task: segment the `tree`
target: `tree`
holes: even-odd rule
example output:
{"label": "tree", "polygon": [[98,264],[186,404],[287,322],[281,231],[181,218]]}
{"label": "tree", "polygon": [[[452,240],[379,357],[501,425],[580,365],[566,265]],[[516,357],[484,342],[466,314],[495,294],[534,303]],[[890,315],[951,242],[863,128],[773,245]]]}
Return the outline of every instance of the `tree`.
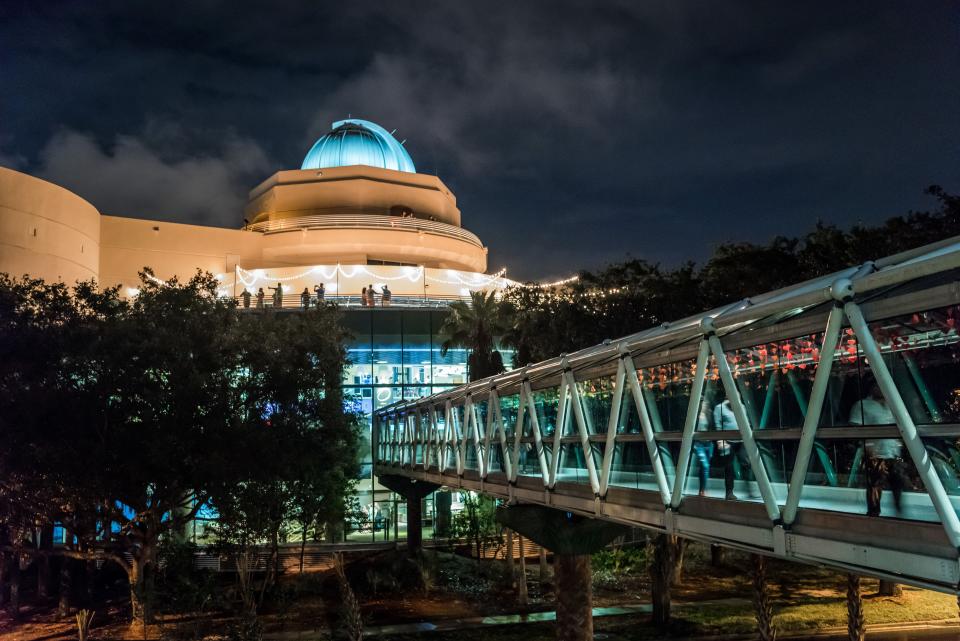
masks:
{"label": "tree", "polygon": [[496,348],[496,339],[505,334],[510,326],[507,317],[508,309],[496,298],[496,292],[481,292],[471,292],[471,302],[457,301],[450,305],[450,312],[440,329],[440,333],[446,337],[441,346],[441,354],[445,356],[451,348],[458,347],[469,349],[468,366],[469,380],[477,380],[503,372],[504,367],[501,353]]}
{"label": "tree", "polygon": [[[345,355],[335,311],[323,309],[300,315],[242,315],[231,301],[216,298],[217,282],[208,274],[198,274],[186,282],[158,280],[145,270],[138,297],[122,301],[115,288],[99,291],[89,282],[69,291],[62,285],[0,277],[0,348],[6,358],[0,366],[3,435],[12,446],[0,453],[0,486],[19,493],[17,504],[32,506],[48,524],[59,523],[67,530],[67,544],[60,553],[73,558],[110,560],[124,569],[129,579],[134,624],[141,624],[149,617],[147,596],[161,538],[179,535],[201,509],[212,509],[246,483],[272,484],[287,492],[285,464],[316,454],[324,468],[316,467],[330,495],[347,488],[343,482],[356,465],[357,422],[344,413],[340,382]],[[279,513],[272,496],[270,508]]]}
{"label": "tree", "polygon": [[734,242],[721,244],[701,267],[689,262],[670,269],[639,259],[629,259],[594,271],[581,271],[577,280],[556,287],[532,284],[508,289],[502,298],[512,324],[504,339],[515,348],[514,365],[533,363],[627,335],[789,285],[960,234],[960,196],[950,195],[936,185],[925,191],[938,202],[935,210],[894,217],[877,226],[855,225],[847,231],[820,221],[810,233],[796,238],[777,236],[768,243]]}

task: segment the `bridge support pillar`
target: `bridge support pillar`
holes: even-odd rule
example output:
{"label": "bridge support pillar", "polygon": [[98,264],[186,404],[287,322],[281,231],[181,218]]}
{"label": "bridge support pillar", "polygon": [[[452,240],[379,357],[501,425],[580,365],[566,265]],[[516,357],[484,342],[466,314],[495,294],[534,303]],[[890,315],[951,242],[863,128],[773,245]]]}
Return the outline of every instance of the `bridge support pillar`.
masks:
{"label": "bridge support pillar", "polygon": [[422,481],[398,475],[381,475],[377,477],[381,484],[396,493],[404,497],[407,504],[407,548],[410,556],[416,556],[422,548],[422,502],[425,497],[439,488],[437,484]]}
{"label": "bridge support pillar", "polygon": [[496,516],[497,521],[555,554],[556,629],[558,641],[593,641],[592,605],[592,587],[591,554],[599,550],[618,537],[629,533],[627,527],[542,506],[528,505],[514,505],[497,509]]}

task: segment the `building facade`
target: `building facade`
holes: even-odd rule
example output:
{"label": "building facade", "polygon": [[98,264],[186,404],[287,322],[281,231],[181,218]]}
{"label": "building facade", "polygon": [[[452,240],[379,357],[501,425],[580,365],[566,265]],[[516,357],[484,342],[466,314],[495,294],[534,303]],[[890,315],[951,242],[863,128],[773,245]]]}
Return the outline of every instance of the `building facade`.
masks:
{"label": "building facade", "polygon": [[[104,215],[92,204],[58,185],[0,166],[0,272],[72,283],[93,279],[102,286],[120,286],[121,295],[132,297],[138,293],[140,271],[149,266],[158,280],[189,277],[199,269],[215,274],[220,283],[220,295],[237,298],[242,306],[297,308],[305,290],[314,304],[321,290],[325,301],[337,303],[354,338],[348,346],[350,363],[343,377],[347,397],[364,416],[397,400],[417,398],[467,382],[466,351],[455,348],[442,355],[439,331],[451,301],[463,299],[473,291],[500,289],[511,284],[501,273],[487,274],[487,249],[477,236],[463,227],[455,196],[437,176],[418,173],[408,152],[388,131],[368,120],[351,119],[339,121],[311,147],[299,169],[278,171],[250,191],[246,208],[237,214],[237,227],[231,229]],[[371,522],[377,513],[397,531],[399,518],[388,492],[373,482],[368,435],[362,457],[359,505]]]}

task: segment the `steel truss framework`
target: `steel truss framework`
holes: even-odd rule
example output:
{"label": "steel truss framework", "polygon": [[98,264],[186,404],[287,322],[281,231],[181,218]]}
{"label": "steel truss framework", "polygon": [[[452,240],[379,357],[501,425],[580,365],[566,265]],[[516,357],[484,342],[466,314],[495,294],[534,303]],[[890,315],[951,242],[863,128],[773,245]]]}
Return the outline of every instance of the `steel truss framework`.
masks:
{"label": "steel truss framework", "polygon": [[[952,498],[922,439],[929,432],[960,438],[958,425],[917,426],[884,357],[893,347],[879,343],[869,324],[875,320],[960,304],[960,238],[954,238],[737,303],[425,398],[384,408],[373,417],[375,470],[486,493],[510,502],[536,503],[632,525],[960,594],[960,526],[956,498]],[[731,365],[730,351],[810,332],[822,332],[819,354],[837,354],[845,335],[855,336],[858,356],[867,360],[897,427],[858,426],[854,429],[820,427],[835,358],[818,358],[800,429],[766,430],[749,410]],[[871,518],[842,506],[802,507],[802,497],[817,488],[805,484],[817,440],[841,436],[849,438],[900,437],[936,517],[924,520]],[[711,363],[729,404],[761,501],[720,500],[684,494],[695,441],[723,437],[722,433],[700,433],[697,424],[707,373]],[[665,432],[637,368],[675,362],[684,357],[695,361],[685,417],[680,434]],[[648,488],[626,488],[612,483],[617,446],[642,440],[649,462],[650,481]],[[596,428],[586,416],[581,383],[606,376],[612,379],[612,401],[605,430]],[[776,487],[758,440],[795,441],[792,474]],[[535,406],[535,395],[546,390],[557,396],[555,429],[545,430]],[[561,474],[561,459],[577,448],[583,453],[575,480]],[[624,432],[625,407],[640,421],[639,435]],[[501,400],[515,397],[513,420],[504,420]],[[679,453],[673,456],[664,444],[679,441]],[[960,341],[955,331],[943,340]]]}

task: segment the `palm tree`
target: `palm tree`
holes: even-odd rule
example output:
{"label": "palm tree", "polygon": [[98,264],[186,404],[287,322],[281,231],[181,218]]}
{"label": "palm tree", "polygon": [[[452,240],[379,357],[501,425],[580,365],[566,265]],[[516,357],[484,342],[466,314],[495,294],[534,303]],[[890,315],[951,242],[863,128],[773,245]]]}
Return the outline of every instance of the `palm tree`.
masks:
{"label": "palm tree", "polygon": [[495,338],[506,334],[510,327],[507,308],[496,297],[495,291],[487,292],[471,292],[471,301],[456,301],[449,306],[450,313],[440,328],[440,334],[446,337],[441,346],[441,355],[445,356],[451,348],[464,348],[470,350],[468,361],[468,380],[473,381],[501,373],[505,370],[501,353],[496,349]]}

